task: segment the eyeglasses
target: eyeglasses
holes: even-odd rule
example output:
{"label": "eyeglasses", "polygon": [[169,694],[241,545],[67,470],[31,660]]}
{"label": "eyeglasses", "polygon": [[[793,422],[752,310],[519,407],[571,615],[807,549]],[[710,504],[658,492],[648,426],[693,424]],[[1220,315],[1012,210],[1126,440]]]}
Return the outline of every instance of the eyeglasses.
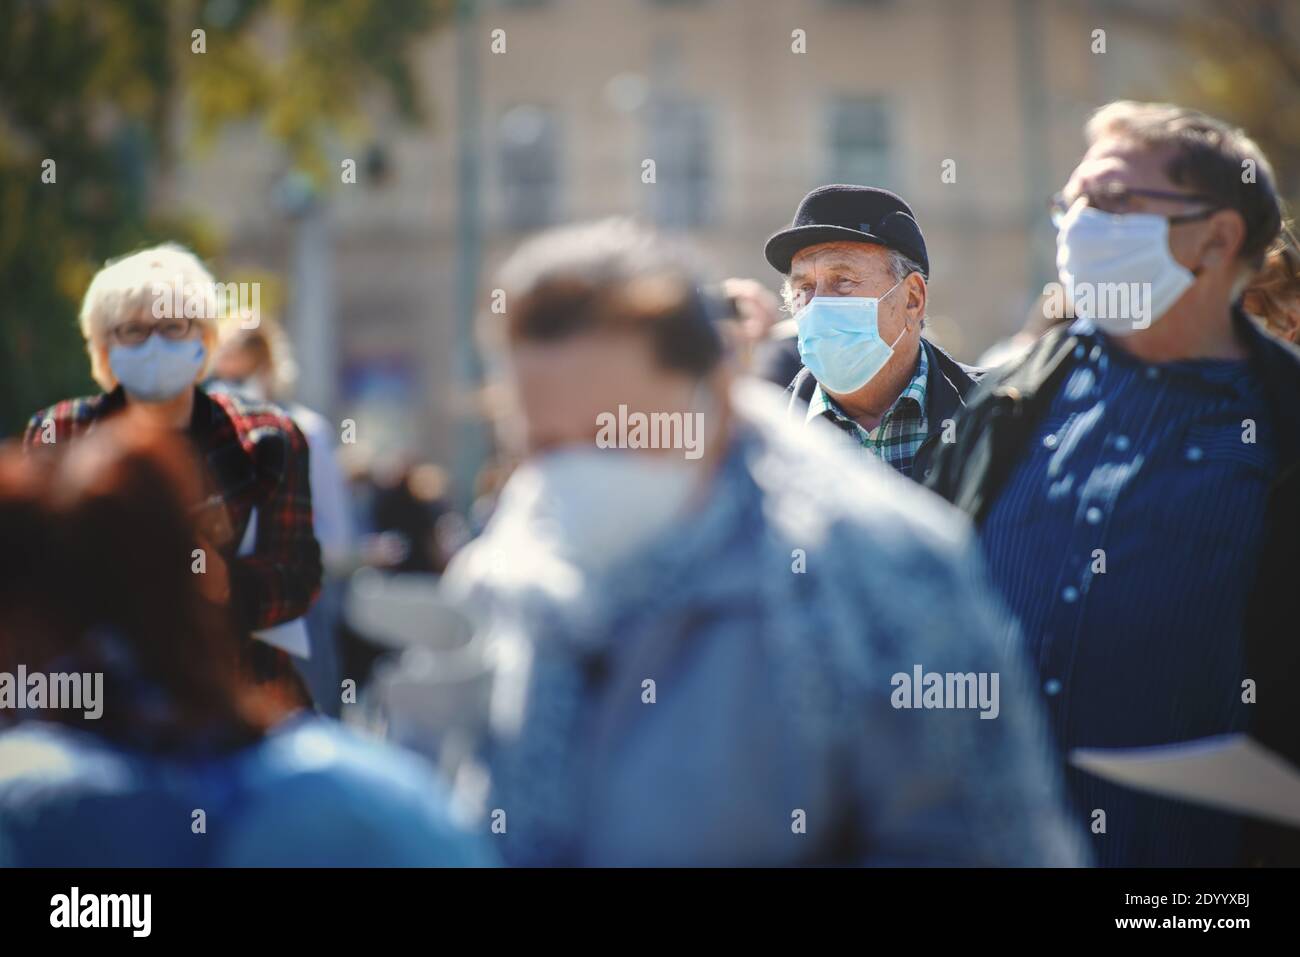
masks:
{"label": "eyeglasses", "polygon": [[193,328],[193,318],[176,317],[163,319],[155,323],[139,320],[131,320],[114,327],[110,333],[116,340],[125,345],[138,345],[144,343],[155,332],[167,340],[177,341],[187,339]]}
{"label": "eyeglasses", "polygon": [[1217,198],[1205,194],[1179,192],[1128,187],[1119,183],[1113,183],[1096,190],[1082,192],[1075,196],[1068,196],[1063,192],[1058,193],[1049,200],[1049,209],[1054,223],[1059,221],[1081,197],[1085,198],[1088,206],[1110,214],[1122,214],[1134,212],[1133,199],[1137,197],[1168,201],[1202,203],[1212,204],[1207,209],[1197,212],[1165,217],[1171,225],[1201,220],[1224,208]]}

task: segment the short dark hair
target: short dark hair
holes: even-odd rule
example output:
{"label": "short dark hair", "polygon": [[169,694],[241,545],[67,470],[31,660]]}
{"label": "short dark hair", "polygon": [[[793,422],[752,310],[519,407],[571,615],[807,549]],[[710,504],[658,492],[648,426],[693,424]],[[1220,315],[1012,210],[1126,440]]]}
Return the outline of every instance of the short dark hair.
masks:
{"label": "short dark hair", "polygon": [[[1241,129],[1198,111],[1169,104],[1124,101],[1111,102],[1096,111],[1085,126],[1089,145],[1105,135],[1118,135],[1155,148],[1171,147],[1173,156],[1165,170],[1172,182],[1214,198],[1222,207],[1236,210],[1242,217],[1246,228],[1238,258],[1257,270],[1262,266],[1265,255],[1281,230],[1283,214],[1271,165],[1257,144]],[[1243,173],[1248,161],[1254,172],[1253,181],[1247,182]]]}
{"label": "short dark hair", "polygon": [[695,375],[707,374],[722,356],[723,347],[713,312],[695,277],[685,251],[646,228],[626,219],[610,219],[551,230],[526,241],[501,269],[501,285],[506,294],[506,329],[510,341],[555,341],[585,332],[626,331],[646,334],[662,367]]}

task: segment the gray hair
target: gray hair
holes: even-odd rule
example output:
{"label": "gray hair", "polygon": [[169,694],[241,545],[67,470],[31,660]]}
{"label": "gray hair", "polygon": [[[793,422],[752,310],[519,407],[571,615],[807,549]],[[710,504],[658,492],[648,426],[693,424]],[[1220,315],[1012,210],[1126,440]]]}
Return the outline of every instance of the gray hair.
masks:
{"label": "gray hair", "polygon": [[923,272],[922,267],[916,262],[896,250],[888,249],[888,263],[892,278],[896,281],[900,281],[913,272]]}

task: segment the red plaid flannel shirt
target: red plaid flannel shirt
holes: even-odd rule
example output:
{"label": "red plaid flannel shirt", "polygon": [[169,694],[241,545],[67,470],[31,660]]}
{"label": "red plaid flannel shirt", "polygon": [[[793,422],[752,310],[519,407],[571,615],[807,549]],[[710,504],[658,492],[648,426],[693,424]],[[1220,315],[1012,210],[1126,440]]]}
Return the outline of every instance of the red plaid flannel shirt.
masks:
{"label": "red plaid flannel shirt", "polygon": [[[197,387],[189,435],[207,466],[208,480],[224,501],[236,536],[226,557],[230,573],[232,605],[240,625],[250,632],[303,616],[319,590],[322,569],[319,545],[314,535],[306,440],[288,415],[271,404],[224,393],[210,393]],[[55,444],[73,440],[125,406],[121,387],[109,393],[62,401],[32,416],[24,437],[24,446],[42,447],[48,444],[49,422],[53,423]],[[232,552],[244,536],[254,506],[257,510],[256,544],[253,553],[238,558]]]}

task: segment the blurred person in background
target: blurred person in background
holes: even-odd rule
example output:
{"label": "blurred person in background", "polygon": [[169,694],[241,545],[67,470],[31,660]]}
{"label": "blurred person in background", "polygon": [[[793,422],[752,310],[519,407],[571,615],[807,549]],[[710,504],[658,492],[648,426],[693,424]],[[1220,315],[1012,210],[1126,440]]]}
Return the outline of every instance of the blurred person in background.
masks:
{"label": "blurred person in background", "polygon": [[782,293],[796,324],[798,350],[805,367],[791,384],[791,409],[808,421],[827,420],[853,442],[907,477],[922,478],[936,444],[957,413],[979,373],[955,360],[921,335],[926,321],[929,263],[925,240],[909,204],[888,190],[865,186],[829,185],[813,190],[799,203],[792,225],[769,238],[764,251],[768,262],[786,277]]}
{"label": "blurred person in background", "polygon": [[1013,335],[996,343],[980,355],[976,365],[981,368],[987,370],[1006,363],[1021,356],[1047,332],[1059,325],[1072,323],[1075,319],[1072,306],[1061,299],[1046,292],[1037,298],[1027,313],[1023,326]]}
{"label": "blurred person in background", "polygon": [[[494,728],[483,751],[492,781],[488,801],[507,862],[557,865],[755,865],[848,863],[1077,864],[1075,833],[1061,818],[1036,704],[993,639],[995,617],[966,525],[944,504],[868,460],[837,448],[830,428],[789,422],[780,389],[748,378],[733,385],[711,313],[681,254],[631,223],[615,220],[551,231],[522,246],[500,276],[511,306],[496,334],[515,412],[503,425],[523,454],[484,533],[456,556],[443,580],[446,595],[476,619],[505,662],[493,693]],[[997,721],[982,720],[974,710],[912,711],[891,703],[892,681],[919,662],[940,671],[1001,673],[1004,688]],[[610,416],[677,416],[681,430],[649,449],[634,429],[609,435]]]}
{"label": "blurred person in background", "polygon": [[431,463],[422,463],[405,453],[393,453],[383,458],[372,472],[374,487],[371,509],[372,532],[381,540],[370,549],[376,561],[394,573],[440,574],[446,568],[447,552],[438,533],[439,521],[451,511],[445,498],[448,482],[445,470]]}
{"label": "blurred person in background", "polygon": [[[219,307],[213,277],[192,252],[170,243],[113,260],[95,275],[83,299],[79,320],[95,381],[105,390],[98,395],[62,401],[32,416],[23,441],[28,450],[59,448],[78,442],[124,411],[136,411],[138,420],[155,422],[187,436],[205,464],[206,495],[200,508],[205,570],[198,578],[212,600],[232,609],[240,638],[231,651],[257,679],[275,684],[284,697],[305,705],[310,697],[284,650],[250,638],[252,634],[303,616],[316,594],[321,578],[320,548],[313,532],[308,450],[301,432],[283,412],[267,403],[232,394],[210,393],[197,384],[207,376],[217,344]],[[252,524],[256,541],[251,554],[237,554]],[[132,546],[129,536],[119,543],[125,553]]]}
{"label": "blurred person in background", "polygon": [[[1088,149],[1057,200],[1057,262],[1063,284],[1071,288],[1079,321],[1050,331],[1021,358],[995,370],[970,398],[953,443],[939,449],[932,487],[975,517],[994,580],[1015,614],[1062,750],[1155,746],[1245,731],[1294,762],[1300,760],[1300,644],[1294,640],[1292,590],[1300,549],[1300,353],[1260,331],[1238,303],[1280,231],[1281,210],[1268,160],[1243,132],[1207,115],[1174,106],[1121,101],[1102,107],[1086,125]],[[1100,861],[1108,865],[1228,866],[1237,863],[1299,862],[1296,834],[1269,833],[1230,814],[1139,793],[1071,768],[1068,779],[1078,809],[1105,808],[1107,832],[1094,841]],[[1131,288],[1132,296],[1110,308],[1101,290]]]}
{"label": "blurred person in background", "polygon": [[803,366],[798,354],[792,319],[782,319],[780,298],[757,280],[729,277],[716,291],[724,302],[723,317],[732,321],[719,324],[733,356],[733,363],[739,371],[751,374],[784,387],[796,376]]}
{"label": "blurred person in background", "polygon": [[1244,294],[1243,307],[1247,313],[1260,319],[1269,332],[1292,344],[1300,344],[1300,248],[1292,228],[1287,228],[1270,250],[1260,271]]}
{"label": "blurred person in background", "polygon": [[227,316],[219,325],[219,342],[213,366],[215,380],[209,383],[209,391],[232,391],[252,401],[278,404],[292,419],[308,442],[313,531],[322,551],[323,575],[320,594],[305,617],[311,655],[294,661],[306,681],[318,709],[335,717],[341,710],[340,680],[341,676],[338,628],[347,576],[355,566],[355,541],[347,484],[337,455],[338,439],[335,427],[319,413],[289,399],[298,375],[287,337],[275,317],[262,314],[252,329],[238,316]]}
{"label": "blurred person in background", "polygon": [[[21,718],[0,732],[0,866],[451,866],[489,863],[484,847],[454,825],[443,787],[419,759],[343,730],[337,723],[300,712],[288,718],[265,687],[247,681],[226,650],[237,634],[230,610],[212,600],[190,568],[190,554],[202,537],[192,510],[206,488],[190,449],[173,428],[129,409],[57,454],[25,457],[15,448],[0,449],[0,540],[23,544],[0,551],[0,672],[102,673],[98,719],[72,708],[0,713]],[[67,600],[69,583],[75,583],[77,599]]]}
{"label": "blurred person in background", "polygon": [[804,365],[798,351],[797,324],[792,317],[788,316],[773,324],[767,338],[756,346],[752,374],[766,381],[786,387],[798,376]]}

